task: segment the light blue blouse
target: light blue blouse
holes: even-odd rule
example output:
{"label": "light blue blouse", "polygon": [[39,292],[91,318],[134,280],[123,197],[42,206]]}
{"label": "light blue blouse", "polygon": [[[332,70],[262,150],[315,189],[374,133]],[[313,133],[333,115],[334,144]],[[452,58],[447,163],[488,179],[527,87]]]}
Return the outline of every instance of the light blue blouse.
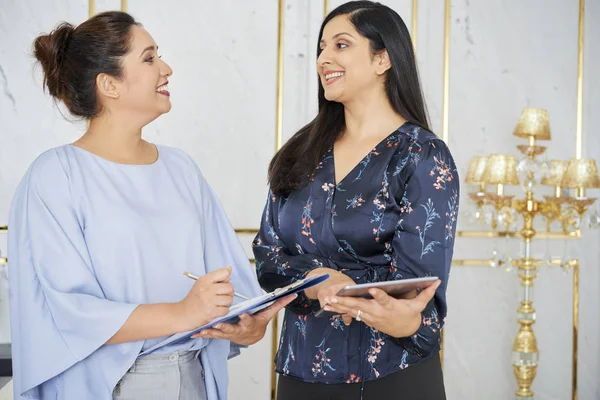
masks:
{"label": "light blue blouse", "polygon": [[[74,146],[66,145],[45,152],[35,160],[20,183],[12,204],[9,221],[9,283],[15,399],[31,398],[73,400],[88,398],[111,399],[114,387],[142,351],[165,338],[110,345],[103,344],[116,333],[139,304],[181,301],[194,283],[182,273],[188,271],[199,275],[229,265],[233,265],[232,282],[236,290],[250,296],[260,295],[261,291],[247,257],[218,200],[193,161],[183,151],[158,145],[159,159],[151,165],[127,165],[111,162]],[[161,351],[201,350],[208,398],[214,400],[227,398],[227,362],[231,343],[221,340],[190,339]]]}

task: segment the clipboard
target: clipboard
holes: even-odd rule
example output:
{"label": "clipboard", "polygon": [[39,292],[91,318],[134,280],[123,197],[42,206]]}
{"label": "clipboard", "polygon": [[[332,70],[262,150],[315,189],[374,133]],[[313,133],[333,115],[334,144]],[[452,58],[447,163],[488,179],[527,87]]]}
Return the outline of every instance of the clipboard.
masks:
{"label": "clipboard", "polygon": [[302,279],[263,295],[232,305],[227,315],[214,319],[207,324],[190,331],[180,333],[172,335],[164,340],[141,353],[138,358],[143,357],[165,346],[175,344],[189,339],[192,335],[209,328],[219,323],[225,322],[228,323],[235,323],[240,315],[247,313],[252,315],[266,308],[282,298],[301,291],[321,283],[329,278],[329,273],[322,275],[317,275]]}

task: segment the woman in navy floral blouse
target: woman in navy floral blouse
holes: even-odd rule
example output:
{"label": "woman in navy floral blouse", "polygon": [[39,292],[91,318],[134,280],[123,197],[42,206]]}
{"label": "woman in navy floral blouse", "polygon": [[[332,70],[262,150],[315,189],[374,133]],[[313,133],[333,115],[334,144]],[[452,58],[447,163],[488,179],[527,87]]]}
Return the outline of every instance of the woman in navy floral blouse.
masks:
{"label": "woman in navy floral blouse", "polygon": [[[455,164],[446,144],[429,130],[410,36],[401,18],[387,6],[367,1],[345,3],[330,13],[322,25],[319,37],[317,67],[319,78],[319,111],[317,117],[291,138],[272,160],[269,172],[271,191],[265,208],[260,231],[253,243],[259,282],[268,291],[313,274],[330,273],[330,280],[305,292],[287,307],[275,368],[280,375],[278,400],[311,399],[445,399],[445,393],[439,355],[440,332],[447,310],[445,295],[451,263],[458,210],[459,182]],[[334,296],[340,288],[349,284],[405,279],[425,276],[439,276],[437,284],[405,299],[395,299],[375,290],[370,300]],[[315,313],[322,305],[335,312],[333,317],[314,317]]]}

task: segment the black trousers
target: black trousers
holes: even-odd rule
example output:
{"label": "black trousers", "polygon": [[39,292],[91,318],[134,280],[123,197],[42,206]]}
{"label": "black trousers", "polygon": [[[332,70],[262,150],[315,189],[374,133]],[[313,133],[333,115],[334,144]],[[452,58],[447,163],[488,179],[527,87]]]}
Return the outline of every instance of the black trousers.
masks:
{"label": "black trousers", "polygon": [[445,400],[446,398],[441,365],[439,356],[435,355],[428,359],[382,378],[365,382],[364,386],[360,383],[323,384],[317,383],[310,383],[280,375],[276,400],[408,400]]}

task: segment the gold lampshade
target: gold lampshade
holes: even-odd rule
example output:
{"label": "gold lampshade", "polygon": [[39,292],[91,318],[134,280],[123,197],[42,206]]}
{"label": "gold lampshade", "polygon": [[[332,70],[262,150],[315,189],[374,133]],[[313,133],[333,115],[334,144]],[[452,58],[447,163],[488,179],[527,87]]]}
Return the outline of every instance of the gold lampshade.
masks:
{"label": "gold lampshade", "polygon": [[488,157],[486,156],[474,156],[471,160],[465,182],[468,184],[479,184],[483,183],[482,177],[487,163]]}
{"label": "gold lampshade", "polygon": [[488,158],[482,179],[486,184],[519,185],[519,180],[517,172],[517,162],[515,157],[501,154],[492,154]]}
{"label": "gold lampshade", "polygon": [[598,175],[598,169],[595,160],[591,159],[572,159],[568,162],[568,166],[562,180],[562,187],[571,188],[600,188],[600,178]]}
{"label": "gold lampshade", "polygon": [[562,181],[568,166],[568,161],[560,160],[550,160],[550,167],[547,176],[542,179],[541,184],[548,186],[558,187],[562,186]]}
{"label": "gold lampshade", "polygon": [[524,138],[533,138],[536,140],[551,140],[551,134],[547,110],[536,108],[525,108],[513,133],[516,136]]}

